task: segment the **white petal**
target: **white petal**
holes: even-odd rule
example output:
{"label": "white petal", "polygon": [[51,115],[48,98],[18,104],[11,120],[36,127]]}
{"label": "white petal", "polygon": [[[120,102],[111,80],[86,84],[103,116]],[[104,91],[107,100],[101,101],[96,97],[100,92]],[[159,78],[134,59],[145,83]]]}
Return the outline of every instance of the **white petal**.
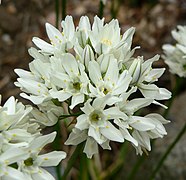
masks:
{"label": "white petal", "polygon": [[88,66],[89,72],[89,74],[90,78],[95,85],[97,86],[100,82],[101,79],[102,81],[102,77],[99,65],[97,62],[93,61],[89,62],[89,68]]}
{"label": "white petal", "polygon": [[151,130],[155,128],[155,125],[151,122],[149,118],[142,117],[136,116],[132,116],[130,120],[129,121],[130,125],[135,129],[139,130],[140,131],[146,131]]}
{"label": "white petal", "polygon": [[13,168],[9,167],[7,167],[7,172],[8,174],[4,176],[3,176],[2,180],[25,180],[26,177],[25,177],[23,173]]}
{"label": "white petal", "polygon": [[171,94],[171,92],[164,88],[159,88],[159,96],[155,99],[159,100],[170,99],[171,97],[172,92]]}
{"label": "white petal", "polygon": [[70,107],[69,105],[70,109],[72,109],[77,105],[84,102],[84,94],[80,94],[72,96],[71,104]]}
{"label": "white petal", "polygon": [[83,114],[77,117],[77,122],[75,126],[77,128],[81,130],[88,129],[89,125],[88,119],[87,115]]}
{"label": "white petal", "polygon": [[91,26],[89,20],[90,19],[86,16],[82,16],[80,19],[78,27],[80,30],[86,30],[84,31],[91,30]]}
{"label": "white petal", "polygon": [[87,101],[82,109],[81,107],[81,109],[85,114],[89,114],[94,111],[94,109],[90,104],[90,102],[93,100],[90,99],[88,100]]}
{"label": "white petal", "polygon": [[50,41],[53,41],[51,42],[55,44],[60,42],[58,41],[61,40],[62,42],[63,37],[60,31],[50,24],[48,23],[45,24],[48,37],[49,37]]}
{"label": "white petal", "polygon": [[150,139],[146,132],[133,131],[133,133],[132,134],[134,138],[138,141],[139,145],[140,145],[144,146],[149,152],[151,150]]}
{"label": "white petal", "polygon": [[3,161],[8,162],[8,166],[10,164],[12,164],[16,162],[20,161],[27,158],[28,157],[27,153],[26,153],[22,150],[19,148],[11,148],[7,150],[1,154],[0,159],[1,163]]}
{"label": "white petal", "polygon": [[122,40],[123,40],[129,44],[132,40],[133,36],[135,32],[135,28],[133,27],[129,28],[123,35]]}
{"label": "white petal", "polygon": [[145,76],[145,81],[148,82],[152,82],[157,81],[158,78],[161,77],[165,70],[165,68],[156,68],[158,69],[153,69],[149,72],[147,76]]}
{"label": "white petal", "polygon": [[120,127],[120,130],[124,138],[125,139],[131,142],[136,146],[138,146],[138,141],[137,143],[136,139],[133,138],[130,134],[127,129],[121,129]]}
{"label": "white petal", "polygon": [[39,38],[35,37],[32,39],[32,40],[34,44],[38,47],[43,51],[49,53],[53,53],[54,51],[54,47],[50,44],[46,42]]}
{"label": "white petal", "polygon": [[149,118],[156,119],[162,123],[165,124],[169,123],[170,121],[167,120],[163,118],[164,117],[159,114],[153,113],[150,114],[146,115],[145,117]]}
{"label": "white petal", "polygon": [[12,95],[5,103],[3,107],[7,107],[7,114],[9,114],[10,115],[15,113],[16,109],[16,101],[14,97]]}
{"label": "white petal", "polygon": [[30,150],[32,151],[36,151],[37,153],[37,151],[41,152],[40,151],[45,145],[50,143],[53,142],[56,136],[56,132],[52,132],[54,133],[49,133],[51,134],[41,136],[33,140],[30,144]]}
{"label": "white petal", "polygon": [[76,129],[77,132],[71,132],[68,138],[65,143],[65,145],[77,145],[86,140],[87,138],[87,131],[81,131]]}
{"label": "white petal", "polygon": [[71,81],[71,80],[68,75],[64,73],[54,72],[53,74],[52,72],[51,79],[52,83],[59,87],[64,88],[68,85],[65,85]]}
{"label": "white petal", "polygon": [[106,73],[104,79],[104,81],[110,81],[112,83],[116,84],[118,80],[119,71],[118,64],[116,59],[112,59],[108,62],[110,62]]}
{"label": "white petal", "polygon": [[51,96],[51,97],[56,98],[60,101],[62,102],[66,100],[72,96],[71,94],[62,90],[60,91],[50,90],[50,92],[49,92]]}
{"label": "white petal", "polygon": [[33,180],[55,180],[55,179],[49,172],[42,168],[39,168],[39,171],[36,173],[31,174]]}
{"label": "white petal", "polygon": [[63,29],[64,35],[69,40],[73,39],[75,30],[75,26],[74,25],[72,16],[66,16],[65,20],[61,22],[61,25]]}
{"label": "white petal", "polygon": [[105,73],[107,71],[109,64],[110,60],[111,60],[115,57],[111,57],[114,55],[106,54],[105,55],[103,54],[99,56],[97,60],[97,61],[100,65],[101,71],[101,73]]}
{"label": "white petal", "polygon": [[142,84],[138,85],[139,89],[143,95],[144,97],[151,98],[156,98],[158,96],[159,92],[159,91],[158,87],[154,84],[148,84],[148,85],[140,83]]}
{"label": "white petal", "polygon": [[104,109],[106,105],[108,100],[110,99],[111,95],[109,94],[101,98],[96,98],[93,102],[92,107],[95,109]]}
{"label": "white petal", "polygon": [[66,153],[61,151],[54,151],[46,154],[40,155],[39,155],[36,160],[37,163],[39,163],[39,166],[45,167],[50,166],[57,166],[60,162],[60,161],[66,157]]}
{"label": "white petal", "polygon": [[137,83],[140,77],[141,73],[141,61],[142,61],[140,57],[135,59],[134,60],[129,69],[129,72],[132,77],[132,82],[130,83],[134,84]]}
{"label": "white petal", "polygon": [[126,92],[126,91],[129,87],[130,82],[131,83],[132,78],[128,73],[127,75],[127,71],[124,71],[120,76],[115,88],[112,94],[115,95],[121,94]]}
{"label": "white petal", "polygon": [[117,118],[126,119],[127,117],[128,116],[124,113],[120,111],[118,107],[113,107],[109,108],[103,111],[105,115],[106,115],[108,119],[113,119]]}
{"label": "white petal", "polygon": [[88,158],[92,158],[93,155],[98,153],[98,145],[96,141],[92,138],[89,137],[86,142],[83,152],[86,153],[86,154]]}
{"label": "white petal", "polygon": [[100,19],[97,15],[96,17],[95,15],[94,20],[92,27],[93,32],[97,33],[103,28],[104,18]]}
{"label": "white petal", "polygon": [[20,96],[24,98],[29,100],[35,104],[38,105],[44,102],[45,98],[46,100],[47,98],[43,96],[36,96],[32,95],[28,96],[27,94],[23,93],[21,93]]}
{"label": "white petal", "polygon": [[19,77],[29,79],[33,79],[34,81],[34,77],[32,73],[28,71],[21,69],[14,69],[14,71]]}
{"label": "white petal", "polygon": [[109,144],[110,141],[108,139],[107,141],[99,145],[104,149],[111,150],[111,148]]}
{"label": "white petal", "polygon": [[88,136],[93,137],[91,138],[95,138],[93,139],[99,144],[101,144],[106,140],[102,138],[101,135],[100,130],[98,129],[93,128],[95,127],[90,126],[88,132]]}
{"label": "white petal", "polygon": [[94,54],[92,48],[88,45],[86,45],[83,51],[82,58],[82,62],[86,67],[87,68],[88,68],[89,62],[94,60]]}
{"label": "white petal", "polygon": [[63,66],[68,75],[73,78],[74,76],[78,76],[79,75],[78,64],[75,58],[72,54],[68,53],[67,53],[62,56],[62,60]]}
{"label": "white petal", "polygon": [[138,110],[151,104],[153,101],[152,99],[144,98],[138,98],[134,99],[126,103],[126,105],[122,108],[122,112],[123,111],[129,114],[132,114]]}
{"label": "white petal", "polygon": [[124,142],[123,136],[122,135],[120,131],[116,128],[109,122],[107,122],[107,126],[104,128],[100,128],[101,135],[102,133],[107,139],[118,142]]}

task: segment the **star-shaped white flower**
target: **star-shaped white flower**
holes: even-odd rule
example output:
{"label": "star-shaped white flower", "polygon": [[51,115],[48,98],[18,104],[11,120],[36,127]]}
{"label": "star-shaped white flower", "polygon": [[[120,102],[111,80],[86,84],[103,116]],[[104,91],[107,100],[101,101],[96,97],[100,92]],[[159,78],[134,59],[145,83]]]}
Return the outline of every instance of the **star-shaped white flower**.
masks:
{"label": "star-shaped white flower", "polygon": [[[108,57],[110,58],[104,57],[100,65],[98,62],[94,61],[89,62],[89,75],[91,82],[89,83],[90,95],[92,97],[103,97],[108,94],[111,95],[110,98],[109,102],[106,102],[111,105],[119,101],[121,101],[121,97],[120,99],[119,96],[127,91],[131,80],[132,80],[131,76],[129,75],[127,71],[123,71],[120,75],[118,64],[116,59],[112,56]],[[104,61],[108,61],[109,62],[104,63]]]}
{"label": "star-shaped white flower", "polygon": [[56,134],[56,132],[53,132],[53,133],[46,135],[41,136],[34,139],[29,145],[29,147],[24,149],[28,154],[28,157],[23,160],[20,162],[18,162],[19,168],[20,171],[23,172],[26,177],[30,180],[37,180],[41,179],[46,180],[54,180],[54,177],[48,172],[41,167],[56,166],[60,163],[60,161],[66,157],[66,153],[62,151],[55,151],[48,153],[40,155],[40,152],[46,144],[53,142],[55,138]]}
{"label": "star-shaped white flower", "polygon": [[72,55],[68,53],[61,57],[61,59],[57,59],[57,61],[61,61],[62,66],[61,71],[55,71],[52,75],[52,82],[59,88],[50,90],[50,93],[53,98],[57,98],[60,102],[62,102],[70,98],[71,96],[71,103],[70,108],[73,109],[76,105],[84,102],[85,95],[87,94],[87,88],[89,81],[87,75],[84,70],[85,70],[83,64],[77,62],[73,55]]}
{"label": "star-shaped white flower", "polygon": [[46,23],[46,28],[47,34],[50,40],[51,44],[46,42],[43,40],[39,38],[35,37],[33,39],[34,44],[39,48],[41,49],[41,52],[48,54],[52,54],[57,53],[61,54],[72,48],[73,46],[74,37],[75,29],[73,21],[72,16],[66,16],[65,20],[61,22],[61,25],[63,29],[63,32],[61,32],[49,23]]}

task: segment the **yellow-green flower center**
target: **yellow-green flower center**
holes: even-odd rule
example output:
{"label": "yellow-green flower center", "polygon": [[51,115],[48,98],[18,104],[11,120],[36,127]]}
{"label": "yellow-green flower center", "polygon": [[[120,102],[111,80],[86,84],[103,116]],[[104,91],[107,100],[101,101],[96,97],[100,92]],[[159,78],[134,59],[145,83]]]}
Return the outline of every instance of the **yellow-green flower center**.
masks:
{"label": "yellow-green flower center", "polygon": [[24,159],[24,164],[27,166],[32,166],[33,164],[33,159],[31,157],[29,158],[25,160]]}
{"label": "yellow-green flower center", "polygon": [[94,122],[98,122],[98,121],[102,120],[103,116],[102,112],[98,110],[94,110],[90,115],[89,118],[90,116],[90,121]]}
{"label": "yellow-green flower center", "polygon": [[75,82],[74,81],[73,86],[74,89],[79,91],[81,88],[81,84],[79,82]]}
{"label": "yellow-green flower center", "polygon": [[106,87],[105,89],[104,87],[103,92],[105,95],[108,94],[109,91]]}

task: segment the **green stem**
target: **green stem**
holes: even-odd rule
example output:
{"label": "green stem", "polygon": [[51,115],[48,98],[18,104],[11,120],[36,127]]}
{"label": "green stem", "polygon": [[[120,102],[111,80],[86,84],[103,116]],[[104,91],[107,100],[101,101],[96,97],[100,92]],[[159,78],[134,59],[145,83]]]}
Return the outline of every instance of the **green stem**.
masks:
{"label": "green stem", "polygon": [[[60,147],[61,143],[61,140],[60,142],[61,137],[60,130],[61,132],[60,126],[60,122],[58,121],[54,127],[54,131],[58,132],[57,133],[56,137],[53,143],[54,144],[52,144],[54,149],[60,151],[61,149],[61,145]],[[59,163],[58,166],[55,167],[58,180],[61,180],[61,163]]]}
{"label": "green stem", "polygon": [[136,177],[135,176],[141,165],[141,163],[142,165],[144,161],[146,156],[144,155],[143,155],[139,157],[132,170],[129,175],[128,174],[127,180],[132,180]]}
{"label": "green stem", "polygon": [[95,166],[95,165],[92,160],[89,160],[88,167],[89,172],[90,174],[90,178],[93,180],[98,180],[96,173]]}
{"label": "green stem", "polygon": [[80,159],[81,157],[80,162],[80,167],[79,176],[79,180],[85,180],[89,179],[88,170],[88,160],[85,153],[82,153]]}
{"label": "green stem", "polygon": [[111,178],[115,179],[114,178],[118,173],[120,171],[124,164],[126,154],[128,146],[127,147],[126,141],[122,146],[117,159],[112,165],[108,167],[106,171],[103,171],[98,179],[100,180],[105,179],[113,179]]}
{"label": "green stem", "polygon": [[114,0],[110,1],[112,2],[111,7],[111,11],[110,9],[112,17],[112,18],[116,18],[121,4],[122,0]]}
{"label": "green stem", "polygon": [[64,20],[66,16],[66,0],[62,0],[61,4],[62,2],[62,19]]}
{"label": "green stem", "polygon": [[55,0],[55,6],[56,20],[56,28],[58,28],[59,16],[59,0]]}
{"label": "green stem", "polygon": [[168,148],[165,153],[161,158],[157,165],[153,171],[150,177],[150,180],[153,180],[157,173],[160,169],[163,164],[163,163],[171,151],[175,146],[180,139],[182,137],[186,130],[186,122],[184,126],[185,127],[183,127],[175,139],[172,143]]}
{"label": "green stem", "polygon": [[104,5],[102,1],[100,0],[99,9],[99,17],[102,18],[103,16],[104,9]]}
{"label": "green stem", "polygon": [[83,113],[81,112],[73,114],[64,114],[60,116],[59,116],[58,120],[60,120],[70,117],[77,117]]}
{"label": "green stem", "polygon": [[85,143],[80,143],[82,144],[77,145],[75,150],[69,160],[67,166],[67,168],[66,168],[62,177],[63,180],[65,180],[67,176],[74,164],[78,156],[82,151],[84,144]]}

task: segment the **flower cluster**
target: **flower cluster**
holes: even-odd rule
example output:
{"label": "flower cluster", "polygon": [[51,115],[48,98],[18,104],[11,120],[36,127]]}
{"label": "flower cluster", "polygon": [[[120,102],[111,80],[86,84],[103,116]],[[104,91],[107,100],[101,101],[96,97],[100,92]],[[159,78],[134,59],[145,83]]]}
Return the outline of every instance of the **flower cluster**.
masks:
{"label": "flower cluster", "polygon": [[163,45],[164,55],[162,56],[165,61],[165,63],[169,66],[170,70],[171,73],[176,74],[180,77],[186,77],[186,35],[185,37],[186,31],[186,26],[180,26],[180,25],[176,28],[179,30],[173,30],[172,33],[173,38],[176,40],[176,44],[175,45],[167,44]]}
{"label": "flower cluster", "polygon": [[40,152],[46,144],[51,143],[54,139],[56,135],[56,132],[46,135],[41,135],[39,124],[35,120],[31,114],[32,109],[33,108],[29,106],[25,106],[21,103],[16,101],[14,97],[10,97],[2,107],[0,105],[0,168],[0,179],[6,179],[23,180],[27,179],[32,180],[49,180],[54,180],[53,176],[41,167],[54,166],[58,165],[60,161],[66,157],[66,152],[55,151],[48,153],[44,154],[40,154]]}
{"label": "flower cluster", "polygon": [[29,65],[30,71],[26,71],[21,69],[16,69],[15,71],[19,77],[15,85],[22,90],[21,96],[29,100],[33,103],[38,106],[39,110],[35,108],[32,113],[33,116],[46,126],[52,126],[58,121],[59,117],[65,117],[74,113],[78,116],[69,124],[73,125],[71,133],[65,143],[67,145],[77,145],[86,140],[84,151],[90,159],[94,153],[98,153],[98,144],[104,149],[112,149],[109,145],[109,141],[123,142],[126,140],[131,142],[136,149],[137,154],[141,154],[146,150],[151,151],[150,139],[160,138],[167,134],[163,124],[169,123],[160,114],[149,114],[144,117],[135,115],[136,111],[153,103],[164,107],[166,107],[158,101],[171,98],[171,93],[164,88],[160,88],[154,84],[163,73],[165,68],[152,68],[152,63],[160,58],[158,55],[145,61],[142,57],[132,57],[136,48],[132,49],[132,40],[135,30],[134,28],[130,28],[121,36],[120,29],[117,19],[105,24],[104,20],[95,16],[93,24],[91,25],[87,16],[82,16],[76,29],[71,16],[67,16],[61,24],[62,28],[62,32],[46,22],[46,31],[51,43],[46,42],[40,38],[34,37],[33,40],[38,49],[32,48],[28,51],[34,59]]}

